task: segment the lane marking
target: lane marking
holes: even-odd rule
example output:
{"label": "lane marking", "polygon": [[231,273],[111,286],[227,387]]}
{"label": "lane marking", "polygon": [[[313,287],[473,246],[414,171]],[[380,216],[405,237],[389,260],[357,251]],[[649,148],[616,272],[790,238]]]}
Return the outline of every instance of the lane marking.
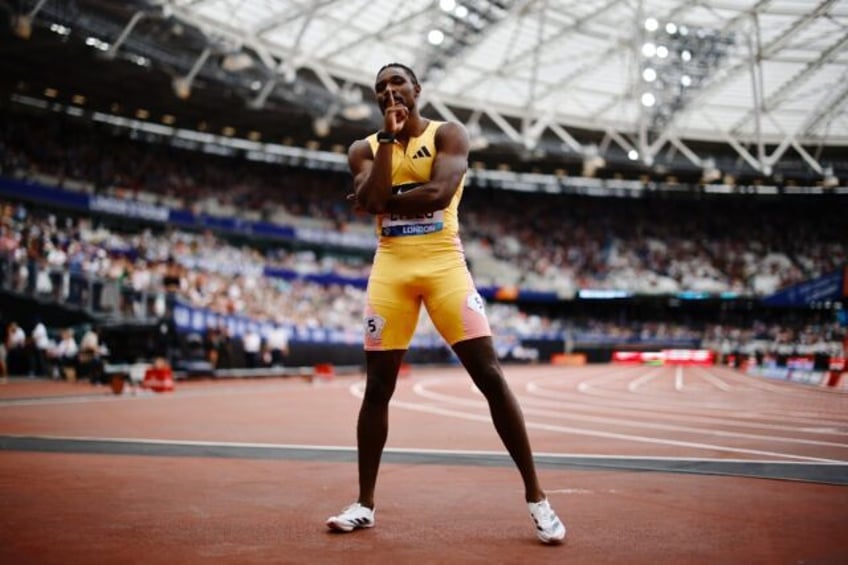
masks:
{"label": "lane marking", "polygon": [[[628,385],[628,391],[632,392],[636,392],[638,388],[656,378],[659,373],[649,373],[631,381]],[[584,389],[588,391],[588,388]]]}
{"label": "lane marking", "polygon": [[[49,437],[15,436],[0,436],[0,451],[37,454],[54,453],[124,457],[163,457],[172,459],[189,457],[206,459],[213,458],[276,461],[306,461],[355,465],[358,457],[356,447],[327,447],[307,445],[279,446],[272,444],[242,444],[195,441],[176,442],[171,440],[160,441],[113,438],[75,438],[53,439]],[[808,462],[755,460],[633,457],[625,456],[620,457],[567,454],[546,455],[537,453],[534,458],[539,469],[555,470],[645,472],[775,479],[840,486],[848,484],[848,476],[845,465]],[[383,458],[385,464],[493,467],[514,467],[514,462],[505,450],[484,452],[474,451],[398,449],[386,448]]]}
{"label": "lane marking", "polygon": [[603,383],[621,378],[621,377],[634,372],[632,367],[627,366],[617,369],[606,371],[594,378],[581,381],[576,387],[578,391],[584,392],[596,387],[597,383]]}
{"label": "lane marking", "polygon": [[317,388],[341,388],[349,386],[346,382],[313,383],[303,382],[290,382],[286,383],[267,383],[256,385],[246,383],[241,386],[229,386],[221,384],[192,390],[191,387],[180,388],[177,382],[177,390],[165,393],[159,393],[149,390],[140,390],[135,393],[114,394],[105,389],[101,392],[83,395],[15,398],[0,398],[0,408],[18,406],[29,406],[73,404],[81,404],[95,402],[136,401],[134,400],[161,399],[174,400],[195,398],[228,396],[245,396],[255,394],[296,390],[311,390]]}
{"label": "lane marking", "polygon": [[695,372],[698,376],[712,384],[717,388],[725,392],[729,392],[733,388],[724,381],[716,376],[707,371],[699,370]]}
{"label": "lane marking", "polygon": [[[532,404],[552,404],[561,407],[584,412],[607,414],[612,411],[620,415],[622,411],[632,413],[640,417],[645,416],[667,420],[693,422],[708,424],[726,425],[765,430],[809,433],[818,433],[822,430],[815,428],[803,428],[796,426],[752,421],[739,417],[745,415],[757,417],[754,413],[733,410],[734,406],[728,406],[727,411],[732,410],[732,415],[720,414],[695,413],[692,409],[687,410],[685,406],[675,406],[678,411],[671,411],[669,405],[662,403],[642,403],[634,404],[626,401],[608,402],[601,404],[589,404],[568,394],[559,394],[555,391],[541,387],[535,383],[527,383],[526,388],[533,396],[522,396],[523,401]],[[848,436],[848,431],[841,431],[837,428],[829,427],[827,433],[833,435]],[[785,422],[792,422],[786,418],[776,418]],[[798,425],[806,425],[810,422],[805,420]],[[818,424],[824,423],[819,420]]]}
{"label": "lane marking", "polygon": [[[0,436],[0,446],[7,440],[28,441],[65,442],[69,444],[94,443],[152,446],[157,445],[179,447],[264,449],[269,450],[319,452],[335,452],[355,455],[357,451],[356,446],[243,442],[227,442],[196,440],[174,440],[159,438],[148,438],[48,435],[4,434]],[[848,462],[836,461],[788,461],[768,459],[706,457],[646,456],[623,454],[590,454],[575,452],[558,453],[548,452],[534,452],[535,457],[553,460],[580,459],[590,461],[620,460],[630,462],[650,461],[688,463],[739,464],[743,465],[752,464],[775,465],[790,467],[823,467],[848,468]],[[411,455],[430,455],[439,457],[454,456],[487,458],[502,457],[511,461],[509,454],[504,450],[470,450],[385,447],[384,453]]]}
{"label": "lane marking", "polygon": [[[690,442],[602,431],[566,426],[545,424],[528,420],[525,427],[561,433],[631,441],[645,443],[735,453],[743,453],[804,461],[814,461],[826,463],[846,463],[842,460],[787,454],[764,450],[737,448],[697,442]],[[479,415],[453,410],[438,408],[417,403],[392,400],[392,406],[420,412],[452,417],[467,420],[492,424],[491,417],[488,412],[484,415]],[[351,385],[350,391],[359,398],[364,397],[364,384]]]}
{"label": "lane marking", "polygon": [[[737,406],[729,397],[719,403],[698,401],[697,397],[674,397],[657,394],[656,392],[650,397],[646,395],[634,396],[623,390],[604,389],[594,386],[582,386],[578,388],[580,392],[592,398],[601,399],[623,399],[630,403],[644,403],[654,407],[660,402],[660,398],[676,398],[678,404],[688,404],[697,409],[714,408],[724,411]],[[822,409],[807,413],[797,411],[787,412],[784,407],[773,408],[779,412],[773,412],[764,411],[762,414],[782,419],[791,416],[798,418],[805,418],[808,424],[821,423],[822,417],[833,418],[833,411],[826,409]],[[756,377],[742,375],[734,376],[748,381]],[[848,396],[842,397],[836,397],[830,396],[831,399],[840,401],[844,400],[848,401]],[[840,419],[839,424],[848,424],[848,420]],[[843,415],[846,410],[838,410],[838,414]],[[817,395],[815,400],[819,400],[825,397]],[[807,396],[811,401],[813,397]]]}
{"label": "lane marking", "polygon": [[[566,419],[596,423],[645,428],[650,429],[693,434],[734,438],[754,439],[779,443],[787,443],[848,449],[848,443],[840,443],[781,436],[776,436],[700,428],[690,426],[665,424],[653,422],[636,421],[613,416],[602,416],[563,414],[562,412],[524,406],[525,413],[559,419]],[[416,383],[413,389],[420,396],[436,401],[478,409],[488,408],[485,399],[465,399],[433,391],[425,387],[429,382],[436,381],[436,385],[440,379],[428,379],[427,381]]]}

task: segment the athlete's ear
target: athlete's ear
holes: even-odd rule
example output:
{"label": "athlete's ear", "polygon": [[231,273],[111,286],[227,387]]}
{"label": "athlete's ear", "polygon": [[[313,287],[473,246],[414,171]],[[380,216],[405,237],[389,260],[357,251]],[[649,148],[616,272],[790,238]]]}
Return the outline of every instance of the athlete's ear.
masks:
{"label": "athlete's ear", "polygon": [[420,94],[421,90],[421,86],[420,83],[416,83],[415,85],[414,83],[414,88],[416,99]]}

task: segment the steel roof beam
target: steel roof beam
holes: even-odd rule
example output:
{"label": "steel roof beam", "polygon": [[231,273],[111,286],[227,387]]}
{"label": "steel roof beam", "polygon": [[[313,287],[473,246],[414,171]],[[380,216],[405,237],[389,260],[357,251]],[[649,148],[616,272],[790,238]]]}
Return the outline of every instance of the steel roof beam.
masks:
{"label": "steel roof beam", "polygon": [[367,35],[361,36],[354,40],[344,44],[339,45],[331,51],[321,54],[322,58],[327,59],[366,42],[377,39],[384,39],[390,34],[399,30],[404,30],[409,23],[414,21],[433,10],[431,5],[419,11],[412,13],[405,17],[391,22],[379,30]]}
{"label": "steel roof beam", "polygon": [[[788,79],[767,99],[763,101],[762,112],[770,112],[779,107],[782,102],[786,100],[790,93],[796,90],[805,83],[810,76],[823,66],[833,60],[848,44],[848,32],[826,50],[815,60],[808,63],[804,69]],[[736,132],[746,124],[754,116],[754,112],[749,112],[737,121],[731,129],[731,131]],[[810,108],[814,112],[816,108]]]}
{"label": "steel roof beam", "polygon": [[[746,59],[728,67],[722,70],[714,80],[699,90],[687,101],[687,105],[691,107],[740,73],[750,69],[750,60]],[[815,19],[808,14],[802,18],[786,32],[761,48],[759,56],[763,59],[769,59],[782,48],[789,39]],[[728,22],[722,31],[727,31],[745,22],[746,19],[764,11],[773,0],[762,0],[748,12],[740,15]],[[817,7],[816,14],[830,6],[834,0],[826,0]]]}
{"label": "steel roof beam", "polygon": [[819,107],[812,112],[803,126],[798,131],[803,138],[814,137],[816,131],[823,122],[829,121],[841,112],[848,102],[848,73],[846,73],[839,82],[841,88],[832,93]]}
{"label": "steel roof beam", "polygon": [[[560,40],[574,31],[579,29],[588,22],[619,4],[625,2],[625,0],[610,0],[593,12],[581,18],[577,18],[567,24],[556,33],[544,41],[515,55],[510,59],[506,60],[501,66],[501,70],[507,73],[513,71],[514,67],[523,64],[526,59],[533,56],[534,51],[546,47],[550,44]],[[542,12],[546,11],[547,3],[542,8]]]}
{"label": "steel roof beam", "polygon": [[281,26],[296,20],[301,17],[305,17],[310,20],[318,10],[329,4],[333,4],[336,0],[325,0],[318,2],[306,3],[298,5],[298,9],[285,11],[266,21],[261,25],[250,30],[248,30],[250,35],[260,38],[267,33],[272,31]]}

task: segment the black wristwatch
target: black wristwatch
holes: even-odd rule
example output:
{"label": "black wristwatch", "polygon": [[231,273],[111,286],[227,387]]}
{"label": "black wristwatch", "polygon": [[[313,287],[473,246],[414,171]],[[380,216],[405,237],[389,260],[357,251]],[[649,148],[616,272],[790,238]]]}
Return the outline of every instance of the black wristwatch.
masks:
{"label": "black wristwatch", "polygon": [[394,143],[396,139],[394,134],[389,132],[379,131],[377,134],[377,139],[378,143]]}

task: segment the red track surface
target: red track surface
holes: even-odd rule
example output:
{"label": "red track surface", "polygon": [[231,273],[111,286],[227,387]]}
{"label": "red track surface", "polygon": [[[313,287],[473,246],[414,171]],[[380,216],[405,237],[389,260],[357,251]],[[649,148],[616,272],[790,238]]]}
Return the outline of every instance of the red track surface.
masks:
{"label": "red track surface", "polygon": [[[389,442],[378,485],[377,528],[345,535],[327,533],[322,522],[354,499],[356,492],[355,423],[363,381],[359,375],[313,384],[295,378],[178,382],[175,392],[113,395],[107,387],[21,379],[0,386],[0,563],[356,563],[848,563],[848,487],[848,404],[848,393],[751,378],[726,369],[595,366],[583,367],[508,367],[508,378],[522,405],[547,494],[569,527],[567,542],[554,548],[536,542],[515,467],[499,463],[504,450],[494,431],[485,403],[461,370],[413,368],[412,376],[401,380],[393,402]],[[733,469],[771,464],[811,473],[812,481],[732,476]],[[645,457],[668,467],[648,472],[637,470]],[[813,471],[828,468],[833,484],[825,484]],[[714,475],[704,470],[717,463],[730,466]]]}

